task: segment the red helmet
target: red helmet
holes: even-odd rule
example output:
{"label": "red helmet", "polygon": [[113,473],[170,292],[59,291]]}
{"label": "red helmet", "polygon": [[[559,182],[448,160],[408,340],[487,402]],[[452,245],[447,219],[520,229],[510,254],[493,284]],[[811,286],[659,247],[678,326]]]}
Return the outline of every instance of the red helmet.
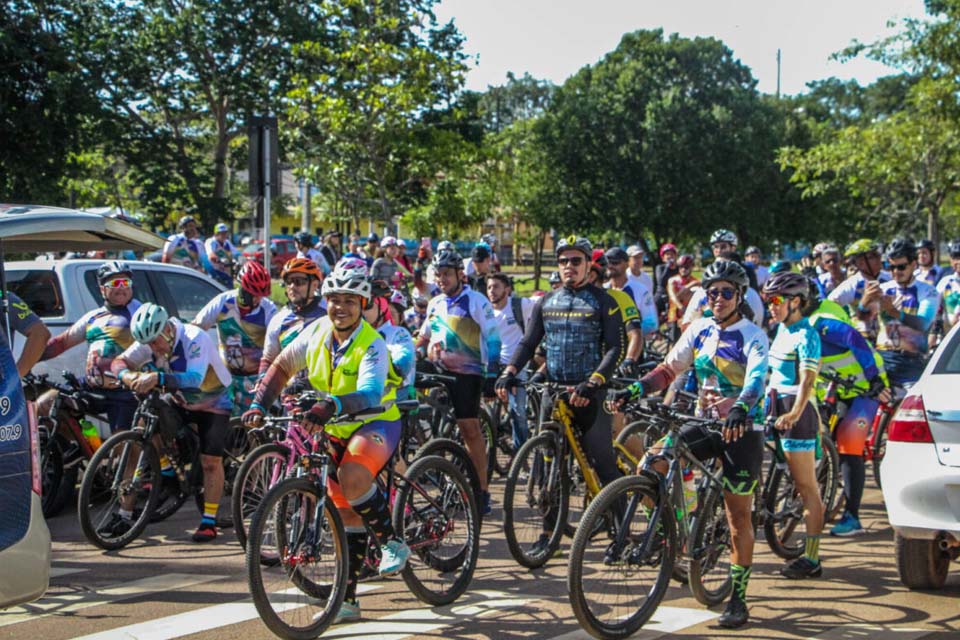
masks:
{"label": "red helmet", "polygon": [[676,254],[678,251],[676,245],[669,243],[665,243],[660,247],[659,251],[659,255],[662,260],[664,255],[668,251],[672,251]]}
{"label": "red helmet", "polygon": [[241,288],[253,296],[262,297],[269,297],[271,290],[271,281],[269,273],[261,263],[253,261],[249,261],[244,264],[239,274],[239,280]]}

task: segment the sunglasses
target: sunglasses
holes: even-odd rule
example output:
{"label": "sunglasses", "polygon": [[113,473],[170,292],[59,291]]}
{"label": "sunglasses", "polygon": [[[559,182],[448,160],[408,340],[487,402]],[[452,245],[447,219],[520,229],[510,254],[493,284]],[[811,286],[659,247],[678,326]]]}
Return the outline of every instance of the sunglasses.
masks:
{"label": "sunglasses", "polygon": [[712,288],[707,291],[707,295],[710,300],[714,301],[721,297],[728,301],[733,299],[736,294],[736,290],[731,288]]}
{"label": "sunglasses", "polygon": [[827,265],[832,264],[834,264],[838,262],[837,259],[825,259],[824,261],[823,259],[823,264]]}
{"label": "sunglasses", "polygon": [[562,257],[557,260],[559,266],[565,266],[569,264],[570,266],[577,267],[584,263],[584,258],[578,256],[576,257]]}
{"label": "sunglasses", "polygon": [[289,278],[284,281],[285,286],[293,286],[298,287],[307,285],[310,279],[304,278]]}
{"label": "sunglasses", "polygon": [[768,305],[778,306],[782,304],[787,300],[791,299],[791,296],[777,295],[766,296],[766,301]]}
{"label": "sunglasses", "polygon": [[890,270],[895,271],[904,271],[910,268],[909,262],[904,264],[890,264],[889,266]]}
{"label": "sunglasses", "polygon": [[132,279],[128,278],[116,278],[103,283],[104,287],[113,289],[114,288],[128,288],[132,286]]}

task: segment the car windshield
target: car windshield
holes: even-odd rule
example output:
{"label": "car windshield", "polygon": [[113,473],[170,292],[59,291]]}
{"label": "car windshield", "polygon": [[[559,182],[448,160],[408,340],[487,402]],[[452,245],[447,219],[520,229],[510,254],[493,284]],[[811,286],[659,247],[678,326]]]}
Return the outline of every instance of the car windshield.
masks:
{"label": "car windshield", "polygon": [[944,352],[937,362],[936,366],[933,372],[934,375],[941,374],[956,374],[960,373],[960,331],[956,331],[949,343],[943,346]]}

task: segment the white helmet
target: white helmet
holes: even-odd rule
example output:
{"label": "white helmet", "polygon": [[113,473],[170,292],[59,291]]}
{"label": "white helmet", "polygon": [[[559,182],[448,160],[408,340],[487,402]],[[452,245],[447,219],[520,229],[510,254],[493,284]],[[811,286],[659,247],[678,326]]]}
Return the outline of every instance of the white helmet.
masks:
{"label": "white helmet", "polygon": [[141,344],[148,344],[157,338],[162,332],[168,322],[169,316],[166,310],[162,307],[153,303],[144,303],[137,310],[131,319],[130,326],[132,337]]}
{"label": "white helmet", "polygon": [[368,301],[371,297],[371,285],[367,278],[365,272],[361,275],[356,275],[355,270],[343,269],[338,268],[323,281],[321,293],[325,297],[338,293],[344,293],[357,295]]}
{"label": "white helmet", "polygon": [[348,257],[343,257],[337,263],[334,270],[334,274],[350,275],[349,277],[366,278],[368,270],[366,262],[362,258]]}
{"label": "white helmet", "polygon": [[443,240],[438,243],[437,249],[437,253],[444,251],[455,251],[455,245],[451,241],[447,240]]}

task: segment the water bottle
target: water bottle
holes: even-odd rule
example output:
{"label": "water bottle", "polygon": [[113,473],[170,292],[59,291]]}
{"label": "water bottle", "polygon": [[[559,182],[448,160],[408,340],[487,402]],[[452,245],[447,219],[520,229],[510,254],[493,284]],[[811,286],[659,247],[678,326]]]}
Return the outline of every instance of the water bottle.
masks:
{"label": "water bottle", "polygon": [[694,473],[692,469],[685,469],[682,474],[683,486],[683,491],[687,514],[693,513],[697,508],[698,504],[697,488],[695,481]]}
{"label": "water bottle", "polygon": [[97,427],[89,421],[85,419],[81,419],[79,422],[82,428],[82,433],[89,443],[93,451],[95,451],[101,446],[102,442]]}

